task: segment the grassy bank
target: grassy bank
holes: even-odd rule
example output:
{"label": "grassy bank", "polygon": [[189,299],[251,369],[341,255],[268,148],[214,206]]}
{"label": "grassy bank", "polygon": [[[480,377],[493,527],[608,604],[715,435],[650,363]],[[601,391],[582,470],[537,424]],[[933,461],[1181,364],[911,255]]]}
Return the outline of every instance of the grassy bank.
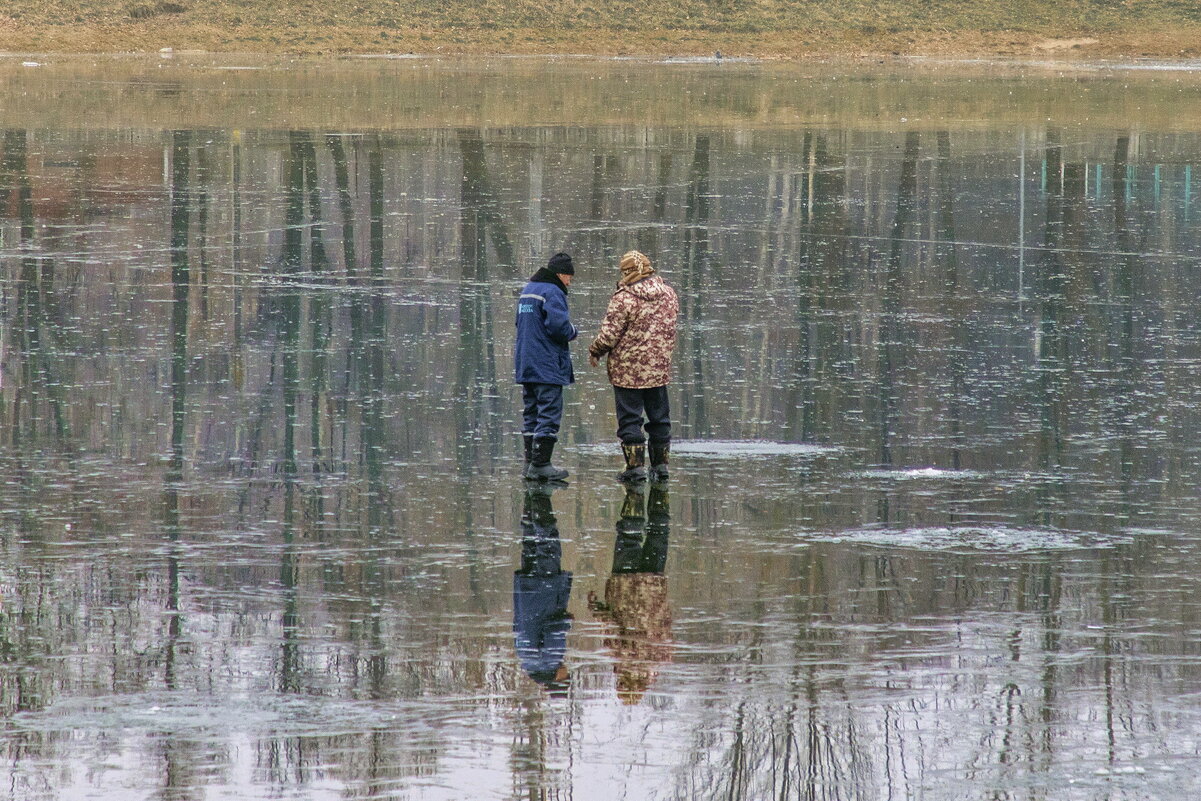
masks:
{"label": "grassy bank", "polygon": [[580,53],[634,56],[723,54],[794,59],[826,56],[999,54],[1003,55],[1078,54],[1100,57],[1193,57],[1201,54],[1201,7],[1181,0],[1127,0],[1123,2],[1031,2],[1019,0],[975,4],[954,0],[879,1],[775,0],[578,0],[350,0],[344,3],[307,0],[79,0],[0,0],[0,50],[15,52],[152,52],[166,47],[224,52],[315,53]]}

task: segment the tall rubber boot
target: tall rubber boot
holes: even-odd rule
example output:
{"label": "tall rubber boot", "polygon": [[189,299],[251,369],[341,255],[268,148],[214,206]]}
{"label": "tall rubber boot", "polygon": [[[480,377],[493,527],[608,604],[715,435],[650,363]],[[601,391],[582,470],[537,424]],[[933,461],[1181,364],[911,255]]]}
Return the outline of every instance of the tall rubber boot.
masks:
{"label": "tall rubber boot", "polygon": [[568,472],[552,465],[551,460],[556,440],[545,437],[537,437],[533,440],[530,466],[529,466],[523,476],[527,479],[541,481],[561,481],[567,478]]}
{"label": "tall rubber boot", "polygon": [[623,482],[637,482],[646,481],[647,473],[645,466],[645,444],[638,444],[623,444],[622,448],[626,469],[616,477]]}
{"label": "tall rubber boot", "polygon": [[670,441],[658,442],[652,441],[649,445],[651,467],[649,471],[649,479],[654,482],[663,482],[668,480],[669,476],[668,464],[670,449]]}
{"label": "tall rubber boot", "polygon": [[523,433],[524,457],[524,464],[522,470],[523,477],[529,469],[532,461],[532,452],[534,436],[532,433]]}

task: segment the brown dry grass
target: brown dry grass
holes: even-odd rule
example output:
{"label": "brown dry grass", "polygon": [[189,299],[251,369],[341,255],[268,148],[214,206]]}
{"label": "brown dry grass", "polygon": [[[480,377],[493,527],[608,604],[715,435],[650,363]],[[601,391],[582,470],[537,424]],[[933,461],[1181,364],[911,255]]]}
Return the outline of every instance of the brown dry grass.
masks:
{"label": "brown dry grass", "polygon": [[166,47],[186,51],[294,54],[300,55],[400,53],[475,54],[578,54],[624,56],[699,56],[721,51],[725,56],[791,60],[829,57],[916,56],[1047,55],[1104,58],[1192,58],[1201,56],[1201,26],[1155,31],[1105,33],[1000,31],[902,31],[882,34],[855,30],[757,33],[662,29],[642,31],[636,38],[621,30],[472,29],[421,28],[401,32],[377,27],[290,27],[281,30],[182,23],[165,24],[89,25],[48,28],[16,24],[0,16],[0,41],[8,52],[122,53],[154,52]]}
{"label": "brown dry grass", "polygon": [[550,0],[353,0],[349,3],[290,0],[52,0],[34,4],[21,0],[0,0],[0,49],[15,52],[153,52],[165,47],[222,52],[319,54],[356,53],[706,55],[718,50],[732,56],[790,59],[836,56],[909,55],[1085,55],[1095,57],[1189,57],[1201,55],[1201,8],[1176,0],[1128,0],[1122,3],[1101,3],[1090,0],[1033,3],[1025,0],[975,4],[954,0],[840,0],[836,4],[817,0]]}

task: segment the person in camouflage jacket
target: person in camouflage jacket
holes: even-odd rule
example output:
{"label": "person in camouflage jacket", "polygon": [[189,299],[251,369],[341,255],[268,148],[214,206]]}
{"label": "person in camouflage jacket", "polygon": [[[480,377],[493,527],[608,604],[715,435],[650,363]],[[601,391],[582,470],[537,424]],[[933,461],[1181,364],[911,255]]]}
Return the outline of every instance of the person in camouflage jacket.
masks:
{"label": "person in camouflage jacket", "polygon": [[652,480],[667,480],[671,430],[667,385],[670,380],[679,304],[675,291],[656,273],[648,257],[636,250],[623,255],[620,262],[621,278],[609,304],[598,335],[589,347],[590,363],[598,367],[600,358],[606,358],[609,379],[614,388],[619,437],[625,459],[625,470],[618,477],[624,481],[646,480],[646,444],[649,439]]}

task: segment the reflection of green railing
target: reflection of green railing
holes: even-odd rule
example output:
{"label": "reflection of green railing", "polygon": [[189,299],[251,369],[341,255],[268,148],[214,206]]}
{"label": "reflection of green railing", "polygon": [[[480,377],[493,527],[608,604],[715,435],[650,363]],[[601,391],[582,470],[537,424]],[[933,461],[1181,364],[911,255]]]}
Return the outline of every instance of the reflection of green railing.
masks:
{"label": "reflection of green railing", "polygon": [[[1121,169],[1120,192],[1125,203],[1135,200],[1137,187],[1142,183],[1150,185],[1150,198],[1156,207],[1163,203],[1168,194],[1178,190],[1184,219],[1188,221],[1192,200],[1192,164],[1168,165],[1157,163],[1142,166],[1144,177],[1140,177],[1140,166],[1129,162]],[[1104,164],[1085,161],[1080,167],[1084,179],[1082,196],[1098,201],[1103,200]],[[1039,186],[1042,193],[1049,191],[1047,183],[1047,161],[1043,159],[1040,166]],[[1065,164],[1062,169],[1068,169],[1070,165]],[[1178,171],[1174,175],[1167,171]],[[1061,185],[1057,191],[1064,191]]]}

